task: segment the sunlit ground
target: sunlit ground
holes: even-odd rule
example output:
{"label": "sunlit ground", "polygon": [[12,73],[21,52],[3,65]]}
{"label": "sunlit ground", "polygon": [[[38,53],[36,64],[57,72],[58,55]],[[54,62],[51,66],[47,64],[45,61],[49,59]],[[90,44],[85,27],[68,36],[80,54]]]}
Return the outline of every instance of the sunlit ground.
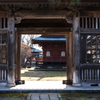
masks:
{"label": "sunlit ground", "polygon": [[28,69],[22,69],[21,72],[21,79],[27,81],[59,81],[66,80],[66,71],[28,71]]}

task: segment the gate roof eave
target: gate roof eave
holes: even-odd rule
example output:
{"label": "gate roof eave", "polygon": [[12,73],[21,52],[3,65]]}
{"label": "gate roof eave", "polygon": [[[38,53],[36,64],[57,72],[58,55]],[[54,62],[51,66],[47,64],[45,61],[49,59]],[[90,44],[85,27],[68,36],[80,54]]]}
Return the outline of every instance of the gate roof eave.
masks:
{"label": "gate roof eave", "polygon": [[12,6],[10,5],[17,6],[23,6],[28,7],[29,6],[30,7],[35,6],[40,7],[38,6],[44,7],[42,6],[47,7],[47,6],[52,7],[62,7],[77,6],[98,6],[96,7],[100,6],[100,1],[98,0],[93,1],[95,0],[81,0],[81,2],[72,2],[69,0],[64,0],[57,2],[52,2],[52,0],[51,1],[45,0],[0,0],[0,5],[5,6]]}

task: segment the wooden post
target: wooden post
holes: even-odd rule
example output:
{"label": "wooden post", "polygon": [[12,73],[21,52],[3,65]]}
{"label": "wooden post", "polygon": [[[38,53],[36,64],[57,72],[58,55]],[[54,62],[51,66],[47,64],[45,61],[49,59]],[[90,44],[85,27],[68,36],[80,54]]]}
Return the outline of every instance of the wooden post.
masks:
{"label": "wooden post", "polygon": [[16,63],[15,72],[15,81],[17,78],[17,31],[15,34],[15,65]]}
{"label": "wooden post", "polygon": [[73,75],[72,68],[73,59],[72,58],[73,54],[72,49],[72,43],[73,45],[72,41],[73,35],[74,34],[70,33],[66,35],[66,52],[67,62],[66,60],[67,64],[66,62],[67,68],[67,79],[66,84],[68,85],[72,85],[72,79]]}
{"label": "wooden post", "polygon": [[73,86],[81,86],[80,81],[80,13],[78,12],[74,12],[73,19],[73,63],[74,67],[73,76]]}
{"label": "wooden post", "polygon": [[21,34],[18,34],[17,37],[17,74],[16,72],[17,76],[17,79],[15,80],[20,80],[21,78]]}
{"label": "wooden post", "polygon": [[14,44],[15,36],[15,32],[14,27],[15,29],[14,24],[15,26],[14,20],[14,16],[12,15],[8,17],[8,34],[7,32],[8,36],[8,72],[7,81],[8,79],[7,86],[10,87],[15,86],[15,82],[14,69],[14,49],[15,45]]}

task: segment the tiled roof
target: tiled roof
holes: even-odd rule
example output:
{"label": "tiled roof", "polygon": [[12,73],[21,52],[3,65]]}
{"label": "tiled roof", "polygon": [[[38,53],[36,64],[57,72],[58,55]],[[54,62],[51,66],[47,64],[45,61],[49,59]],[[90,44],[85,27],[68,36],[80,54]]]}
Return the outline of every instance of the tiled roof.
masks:
{"label": "tiled roof", "polygon": [[32,40],[35,41],[33,40],[42,41],[66,41],[65,35],[43,35],[39,37],[38,37]]}
{"label": "tiled roof", "polygon": [[31,52],[43,52],[41,50],[33,48],[31,48]]}

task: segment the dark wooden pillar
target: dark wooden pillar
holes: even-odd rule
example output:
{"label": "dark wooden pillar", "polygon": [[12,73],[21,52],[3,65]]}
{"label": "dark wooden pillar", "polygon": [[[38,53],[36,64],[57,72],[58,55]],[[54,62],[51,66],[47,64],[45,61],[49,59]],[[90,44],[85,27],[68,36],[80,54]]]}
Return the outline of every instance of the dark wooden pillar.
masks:
{"label": "dark wooden pillar", "polygon": [[74,67],[73,74],[73,86],[81,86],[80,81],[80,13],[78,12],[74,12],[73,15],[73,63]]}
{"label": "dark wooden pillar", "polygon": [[16,79],[16,80],[20,80],[21,78],[21,34],[17,34],[17,60],[16,67],[17,65],[16,70],[17,70],[16,73],[17,75],[15,76],[17,76]]}
{"label": "dark wooden pillar", "polygon": [[73,49],[72,44],[73,44],[72,41],[73,35],[74,34],[70,33],[66,35],[66,52],[67,62],[66,60],[67,64],[66,62],[67,66],[67,79],[66,84],[68,85],[72,85],[72,80],[73,74],[72,69],[73,57],[72,58],[73,54],[73,50],[72,47]]}
{"label": "dark wooden pillar", "polygon": [[7,32],[8,36],[8,72],[7,81],[8,79],[7,86],[10,87],[15,86],[15,82],[14,69],[14,54],[15,56],[14,50],[15,44],[14,46],[15,34],[15,29],[14,31],[15,27],[14,28],[15,25],[14,20],[14,16],[9,16],[8,19],[8,34]]}
{"label": "dark wooden pillar", "polygon": [[15,72],[15,81],[17,78],[17,31],[15,34],[15,65],[16,63]]}

